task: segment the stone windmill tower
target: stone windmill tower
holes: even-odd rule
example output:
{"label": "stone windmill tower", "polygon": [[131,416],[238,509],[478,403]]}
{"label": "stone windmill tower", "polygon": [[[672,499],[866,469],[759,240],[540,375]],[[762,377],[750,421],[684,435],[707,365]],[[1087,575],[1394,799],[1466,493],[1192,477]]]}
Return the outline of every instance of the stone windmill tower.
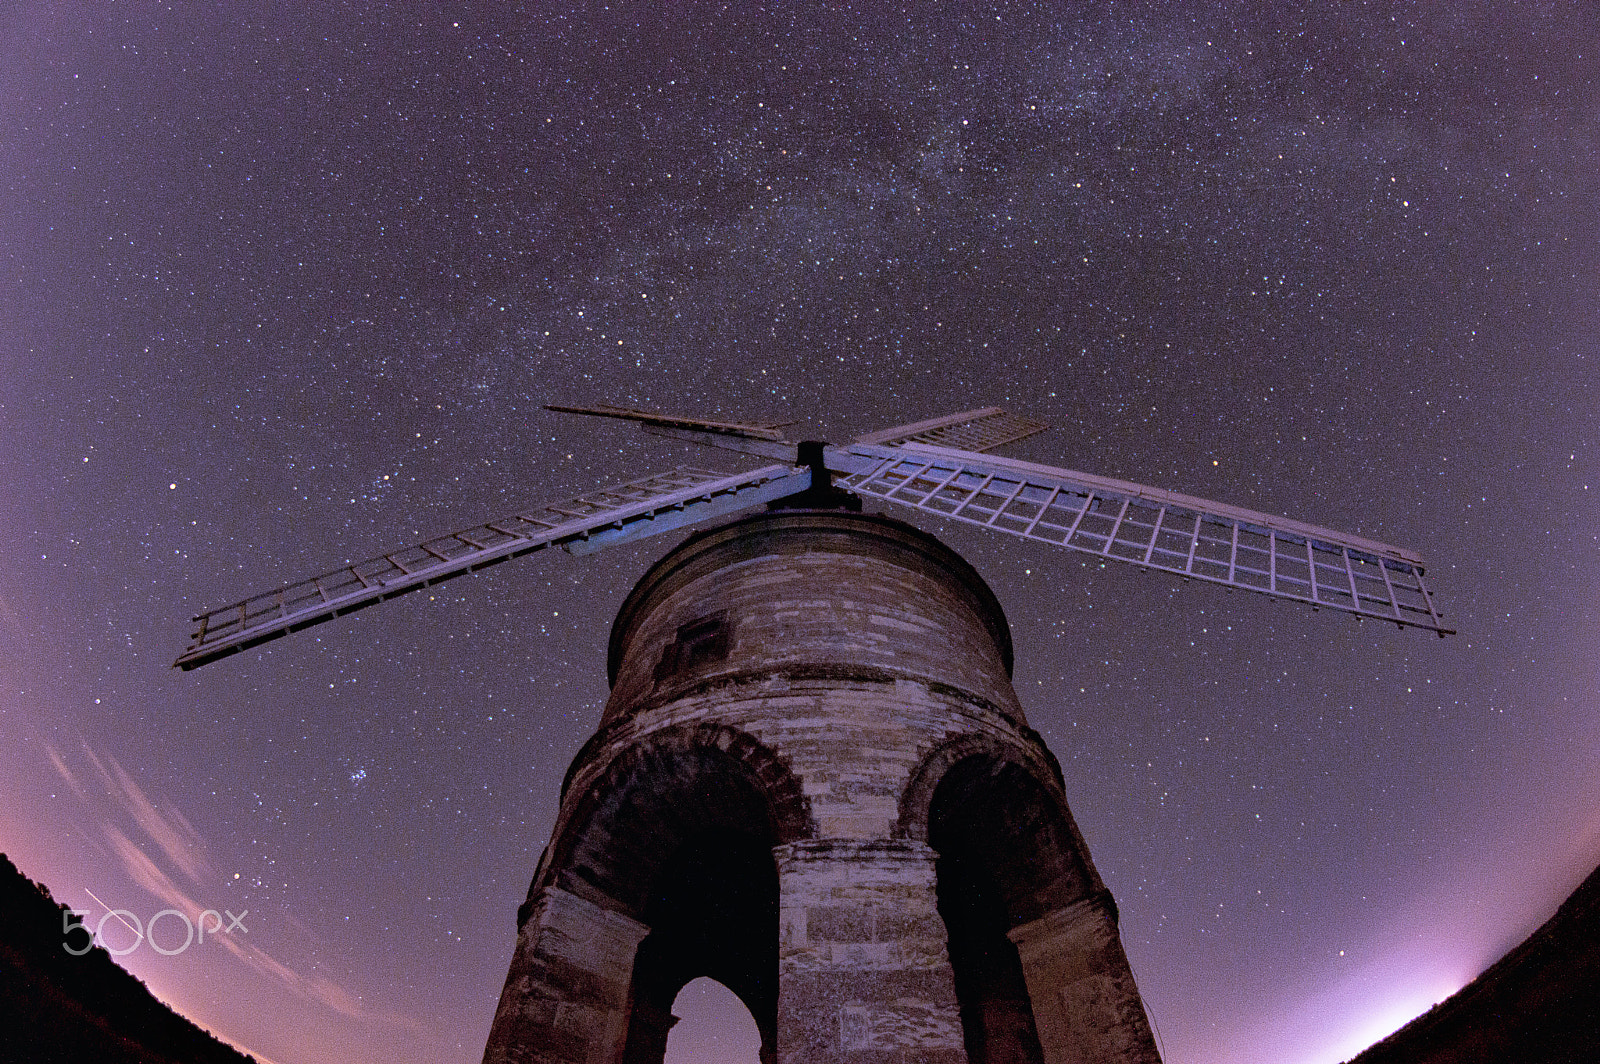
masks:
{"label": "stone windmill tower", "polygon": [[555,543],[580,552],[768,503],[765,509],[692,535],[647,571],[620,608],[607,663],[612,690],[601,725],[567,772],[557,823],[518,918],[516,949],[484,1056],[487,1064],[660,1064],[680,988],[701,975],[719,980],[745,1002],[761,1031],[763,1062],[1154,1063],[1159,1058],[1117,930],[1117,910],[1070,815],[1058,763],[1029,725],[1011,684],[1012,649],[1007,623],[992,590],[958,554],[908,523],[860,512],[862,494],[1106,557],[1443,633],[1414,554],[1357,537],[1154,489],[985,455],[1044,426],[989,409],[890,430],[840,448],[782,442],[775,426],[731,425],[600,408],[581,411],[642,421],[649,431],[781,460],[734,477],[686,470],[495,521],[201,615],[195,642],[177,663],[189,668],[370,602]]}

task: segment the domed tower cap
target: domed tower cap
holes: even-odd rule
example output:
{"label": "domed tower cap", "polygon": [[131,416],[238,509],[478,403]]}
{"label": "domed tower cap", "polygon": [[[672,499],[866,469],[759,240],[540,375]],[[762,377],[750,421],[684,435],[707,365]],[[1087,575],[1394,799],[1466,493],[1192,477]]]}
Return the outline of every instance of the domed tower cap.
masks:
{"label": "domed tower cap", "polygon": [[[947,606],[967,615],[948,627],[961,630],[935,633],[940,639],[971,641],[974,618],[993,646],[981,657],[1004,668],[994,679],[1008,687],[1013,666],[1013,645],[1003,609],[990,587],[967,561],[930,534],[893,518],[838,509],[773,509],[692,534],[647,571],[624,600],[610,635],[607,676],[615,688],[625,660],[642,628],[658,628],[660,619],[646,623],[657,609],[683,589],[714,574],[748,562],[793,560],[789,564],[767,565],[766,581],[817,569],[823,556],[835,556],[841,568],[832,574],[831,593],[863,601],[849,605],[870,611],[875,600],[915,608],[934,590]],[[746,614],[756,613],[761,587],[743,588],[738,607]],[[869,619],[904,630],[898,637],[909,644],[915,634],[892,618],[873,614]],[[714,596],[719,586],[713,582],[707,590]],[[654,631],[647,641],[662,638]]]}

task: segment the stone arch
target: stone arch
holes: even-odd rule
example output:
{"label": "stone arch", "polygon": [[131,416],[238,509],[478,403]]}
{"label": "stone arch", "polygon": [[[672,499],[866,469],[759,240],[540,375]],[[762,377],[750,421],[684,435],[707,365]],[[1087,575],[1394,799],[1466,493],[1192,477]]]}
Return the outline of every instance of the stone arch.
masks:
{"label": "stone arch", "polygon": [[580,790],[559,827],[534,893],[556,891],[623,917],[638,930],[629,954],[616,957],[627,986],[621,1021],[626,1027],[618,1049],[620,1064],[660,1064],[672,1023],[671,1004],[684,985],[702,975],[715,979],[739,996],[762,1032],[764,1058],[770,1059],[776,1043],[778,964],[778,879],[773,847],[813,837],[816,829],[800,782],[783,758],[748,733],[719,723],[670,726],[631,738],[606,761],[591,765],[573,781]]}
{"label": "stone arch", "polygon": [[948,739],[927,754],[912,775],[901,795],[895,837],[928,841],[928,816],[935,790],[953,766],[970,758],[981,757],[994,761],[1014,764],[1031,775],[1042,785],[1055,791],[1065,807],[1064,789],[1059,766],[1048,752],[1019,744],[1004,742],[990,735],[975,733],[964,733]]}
{"label": "stone arch", "polygon": [[1004,912],[1008,930],[1097,895],[1103,891],[1060,790],[1040,779],[1036,769],[1007,749],[974,752],[953,761],[937,780],[927,806],[927,842],[940,856],[969,860],[988,877]]}
{"label": "stone arch", "polygon": [[779,883],[771,849],[758,838],[714,831],[698,835],[676,848],[653,882],[650,901],[642,915],[649,932],[638,945],[633,966],[627,1034],[622,1064],[662,1064],[670,1029],[677,1021],[670,1008],[685,984],[706,975],[731,990],[747,1008],[761,1034],[762,1060],[774,1060],[777,1039]]}
{"label": "stone arch", "polygon": [[1099,884],[1069,813],[1054,762],[1026,746],[979,733],[949,738],[924,758],[902,795],[899,829],[904,836],[926,841],[936,854],[936,896],[948,936],[947,944],[968,1059],[975,1064],[1039,1064],[1055,1058],[1035,1016],[1032,985],[1012,933],[1099,894]]}
{"label": "stone arch", "polygon": [[[627,888],[607,889],[605,882],[618,878],[584,859],[604,853],[615,839],[622,841],[673,827],[672,821],[741,829],[771,838],[773,846],[813,838],[816,829],[807,795],[785,758],[747,732],[725,725],[707,722],[662,728],[635,738],[612,756],[586,784],[578,801],[565,804],[566,814],[556,828],[543,872],[535,881],[534,890],[551,883],[636,918],[643,906]],[[636,883],[648,878],[635,863],[625,878]]]}

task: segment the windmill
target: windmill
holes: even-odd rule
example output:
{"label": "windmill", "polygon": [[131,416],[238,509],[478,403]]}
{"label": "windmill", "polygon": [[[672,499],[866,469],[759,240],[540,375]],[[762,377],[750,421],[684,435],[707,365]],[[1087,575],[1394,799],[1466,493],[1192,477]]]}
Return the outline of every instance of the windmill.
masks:
{"label": "windmill", "polygon": [[985,1062],[1158,1061],[1158,1054],[1117,930],[1117,912],[1068,810],[1059,764],[1027,721],[1012,686],[1010,633],[996,597],[972,567],[939,541],[904,522],[860,512],[863,497],[1142,567],[1446,635],[1414,553],[1357,536],[1137,484],[999,457],[988,452],[1042,431],[1044,424],[991,407],[884,430],[842,445],[784,440],[781,425],[719,422],[604,406],[549,408],[638,422],[647,432],[768,460],[740,474],[682,468],[484,523],[199,614],[194,641],[174,663],[187,670],[379,601],[555,545],[575,554],[728,517],[690,536],[640,578],[613,625],[608,666],[612,689],[600,726],[569,768],[555,827],[518,916],[518,939],[484,1061],[660,1063],[678,990],[700,975],[719,979],[746,1004],[762,1034],[762,1062],[880,1061]]}
{"label": "windmill", "polygon": [[815,498],[835,487],[953,520],[1164,572],[1446,634],[1423,579],[1424,561],[1413,552],[1345,533],[1134,483],[998,457],[985,453],[1043,431],[1046,425],[990,407],[867,434],[845,446],[783,440],[779,425],[718,422],[610,407],[548,407],[552,410],[636,421],[652,433],[778,461],[747,472],[726,474],[685,467],[516,514],[385,554],[199,614],[192,643],[173,664],[187,670],[388,598],[552,546],[577,554],[674,530],[810,490]]}

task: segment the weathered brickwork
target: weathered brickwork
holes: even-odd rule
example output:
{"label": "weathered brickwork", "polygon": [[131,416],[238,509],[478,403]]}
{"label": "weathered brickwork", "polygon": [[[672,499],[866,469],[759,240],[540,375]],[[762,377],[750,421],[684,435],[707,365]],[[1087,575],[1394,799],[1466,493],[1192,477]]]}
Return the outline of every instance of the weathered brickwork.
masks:
{"label": "weathered brickwork", "polygon": [[518,1030],[535,1035],[500,1045],[496,1059],[519,1064],[587,1064],[593,1043],[618,1044],[625,1033],[634,953],[649,929],[643,924],[553,888],[542,891],[519,928],[517,947],[494,1024],[495,1030]]}
{"label": "weathered brickwork", "polygon": [[660,1064],[678,989],[702,974],[722,981],[751,1008],[768,1062],[1156,1062],[1156,1051],[1116,932],[1115,911],[1067,809],[1057,763],[1029,727],[1011,686],[1009,629],[991,591],[965,562],[926,534],[891,519],[834,511],[776,510],[693,536],[650,570],[622,608],[611,641],[612,694],[599,729],[569,771],[557,824],[520,915],[518,943],[484,1060]]}

